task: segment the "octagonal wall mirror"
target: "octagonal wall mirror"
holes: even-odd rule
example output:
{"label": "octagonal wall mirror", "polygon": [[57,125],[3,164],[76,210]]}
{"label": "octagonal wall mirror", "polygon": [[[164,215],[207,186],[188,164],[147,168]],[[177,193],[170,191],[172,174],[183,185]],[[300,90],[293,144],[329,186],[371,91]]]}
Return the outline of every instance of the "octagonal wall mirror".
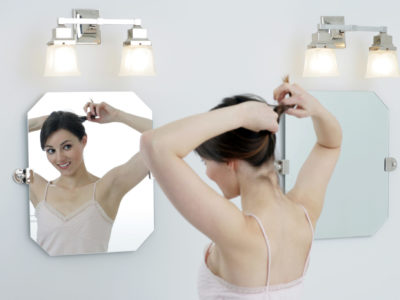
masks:
{"label": "octagonal wall mirror", "polygon": [[[389,174],[385,169],[385,158],[389,156],[389,111],[383,102],[375,93],[367,91],[310,91],[328,110],[334,114],[342,126],[343,134],[342,148],[339,160],[329,184],[322,213],[317,225],[316,238],[320,239],[369,236],[374,234],[381,228],[388,217],[389,201]],[[290,172],[285,178],[285,193],[294,186],[297,175],[304,161],[316,141],[311,118],[299,119],[289,116],[285,116],[285,137],[284,148],[285,158],[290,162]]]}
{"label": "octagonal wall mirror", "polygon": [[[153,181],[140,156],[139,147],[141,132],[151,128],[152,124],[152,112],[134,92],[75,92],[73,93],[47,93],[28,111],[28,136],[29,168],[33,170],[33,179],[29,186],[30,204],[30,236],[51,256],[110,252],[135,251],[153,231],[154,225]],[[94,109],[88,108],[89,118],[84,109],[85,104],[93,102],[98,107],[94,115]],[[82,125],[84,131],[83,138],[81,133]],[[82,122],[86,117],[91,119]]]}

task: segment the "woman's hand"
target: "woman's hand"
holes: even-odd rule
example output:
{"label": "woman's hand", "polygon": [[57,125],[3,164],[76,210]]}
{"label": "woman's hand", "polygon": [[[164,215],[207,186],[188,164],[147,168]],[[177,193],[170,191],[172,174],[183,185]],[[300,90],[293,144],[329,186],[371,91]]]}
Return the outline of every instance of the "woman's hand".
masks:
{"label": "woman's hand", "polygon": [[103,124],[104,123],[108,123],[117,121],[119,110],[104,102],[99,103],[87,102],[84,107],[83,110],[84,108],[85,113],[87,113],[87,120],[90,121]]}
{"label": "woman's hand", "polygon": [[[274,90],[273,95],[275,100],[277,100],[280,105],[292,105],[295,107],[287,109],[285,113],[301,118],[310,116],[312,117],[318,114],[322,106],[317,99],[308,93],[302,88],[296,84],[283,83],[279,87]],[[286,97],[287,94],[290,97]]]}
{"label": "woman's hand", "polygon": [[277,132],[279,127],[277,119],[278,119],[278,114],[269,106],[265,103],[260,102],[256,101],[248,101],[240,104],[238,104],[243,106],[244,110],[242,114],[243,116],[243,127],[250,130],[257,132],[263,130],[267,130],[274,133]]}

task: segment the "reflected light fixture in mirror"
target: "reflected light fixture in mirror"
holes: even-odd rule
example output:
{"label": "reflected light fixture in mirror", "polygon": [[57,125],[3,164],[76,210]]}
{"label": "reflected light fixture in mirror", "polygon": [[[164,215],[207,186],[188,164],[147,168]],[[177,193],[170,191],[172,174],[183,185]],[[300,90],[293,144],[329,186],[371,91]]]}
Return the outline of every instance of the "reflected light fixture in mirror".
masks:
{"label": "reflected light fixture in mirror", "polygon": [[44,76],[76,76],[80,75],[77,59],[76,51],[75,46],[76,42],[74,38],[72,28],[65,27],[64,25],[61,25],[54,29],[53,30],[53,38],[48,44],[46,56],[46,63],[45,67]]}
{"label": "reflected light fixture in mirror", "polygon": [[132,29],[128,29],[128,38],[123,44],[121,63],[120,67],[119,76],[136,76],[134,75],[150,76],[155,75],[154,59],[151,41],[147,37],[147,30],[141,27],[141,20],[136,19]]}
{"label": "reflected light fixture in mirror", "polygon": [[366,78],[381,77],[398,77],[400,76],[398,64],[396,48],[392,43],[392,37],[385,33],[381,33],[374,37],[374,43],[369,49],[368,61],[367,65]]}

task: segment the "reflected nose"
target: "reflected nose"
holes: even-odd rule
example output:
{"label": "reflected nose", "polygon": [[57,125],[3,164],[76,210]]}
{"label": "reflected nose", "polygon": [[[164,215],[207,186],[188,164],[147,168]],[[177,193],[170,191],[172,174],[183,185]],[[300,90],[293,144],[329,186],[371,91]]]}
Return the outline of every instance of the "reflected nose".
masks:
{"label": "reflected nose", "polygon": [[61,151],[57,151],[56,154],[56,163],[64,163],[66,161],[66,157],[65,156]]}

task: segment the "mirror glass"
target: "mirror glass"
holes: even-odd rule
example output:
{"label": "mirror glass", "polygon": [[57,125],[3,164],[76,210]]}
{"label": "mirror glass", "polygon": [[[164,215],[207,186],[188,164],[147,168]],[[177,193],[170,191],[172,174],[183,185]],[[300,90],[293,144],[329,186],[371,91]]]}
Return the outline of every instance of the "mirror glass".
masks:
{"label": "mirror glass", "polygon": [[[334,114],[342,126],[343,134],[342,151],[327,190],[323,211],[317,225],[316,239],[367,236],[374,234],[383,224],[388,216],[389,194],[389,175],[384,169],[384,159],[389,156],[389,111],[383,102],[375,93],[367,91],[310,91],[328,110]],[[311,118],[298,119],[287,115],[285,119],[285,144],[284,148],[285,158],[289,161],[290,169],[289,174],[285,176],[285,192],[287,192],[294,186],[297,175],[301,167],[316,141]]]}
{"label": "mirror glass", "polygon": [[[152,112],[134,92],[71,92],[66,93],[47,93],[28,111],[28,139],[29,167],[34,171],[33,180],[36,185],[30,184],[30,236],[51,256],[123,251],[135,251],[154,230],[154,221],[153,181],[147,170],[142,167],[139,151],[140,132],[122,121],[122,117],[113,122],[101,124],[93,121],[82,122],[86,132],[86,143],[79,156],[76,156],[77,147],[83,144],[76,142],[73,135],[69,142],[57,144],[60,132],[72,133],[58,129],[47,137],[45,150],[42,150],[40,136],[41,128],[34,128],[34,120],[47,116],[56,111],[71,112],[79,116],[86,116],[83,106],[92,99],[94,103],[104,102],[111,107],[123,112],[125,116],[135,116],[151,125]],[[82,161],[88,173],[92,174],[92,183],[67,189],[68,181],[61,181],[61,175],[68,179],[68,168],[74,172],[77,165],[81,166]],[[134,160],[134,163],[129,164],[129,168],[118,168]],[[123,186],[123,191],[116,189]]]}

